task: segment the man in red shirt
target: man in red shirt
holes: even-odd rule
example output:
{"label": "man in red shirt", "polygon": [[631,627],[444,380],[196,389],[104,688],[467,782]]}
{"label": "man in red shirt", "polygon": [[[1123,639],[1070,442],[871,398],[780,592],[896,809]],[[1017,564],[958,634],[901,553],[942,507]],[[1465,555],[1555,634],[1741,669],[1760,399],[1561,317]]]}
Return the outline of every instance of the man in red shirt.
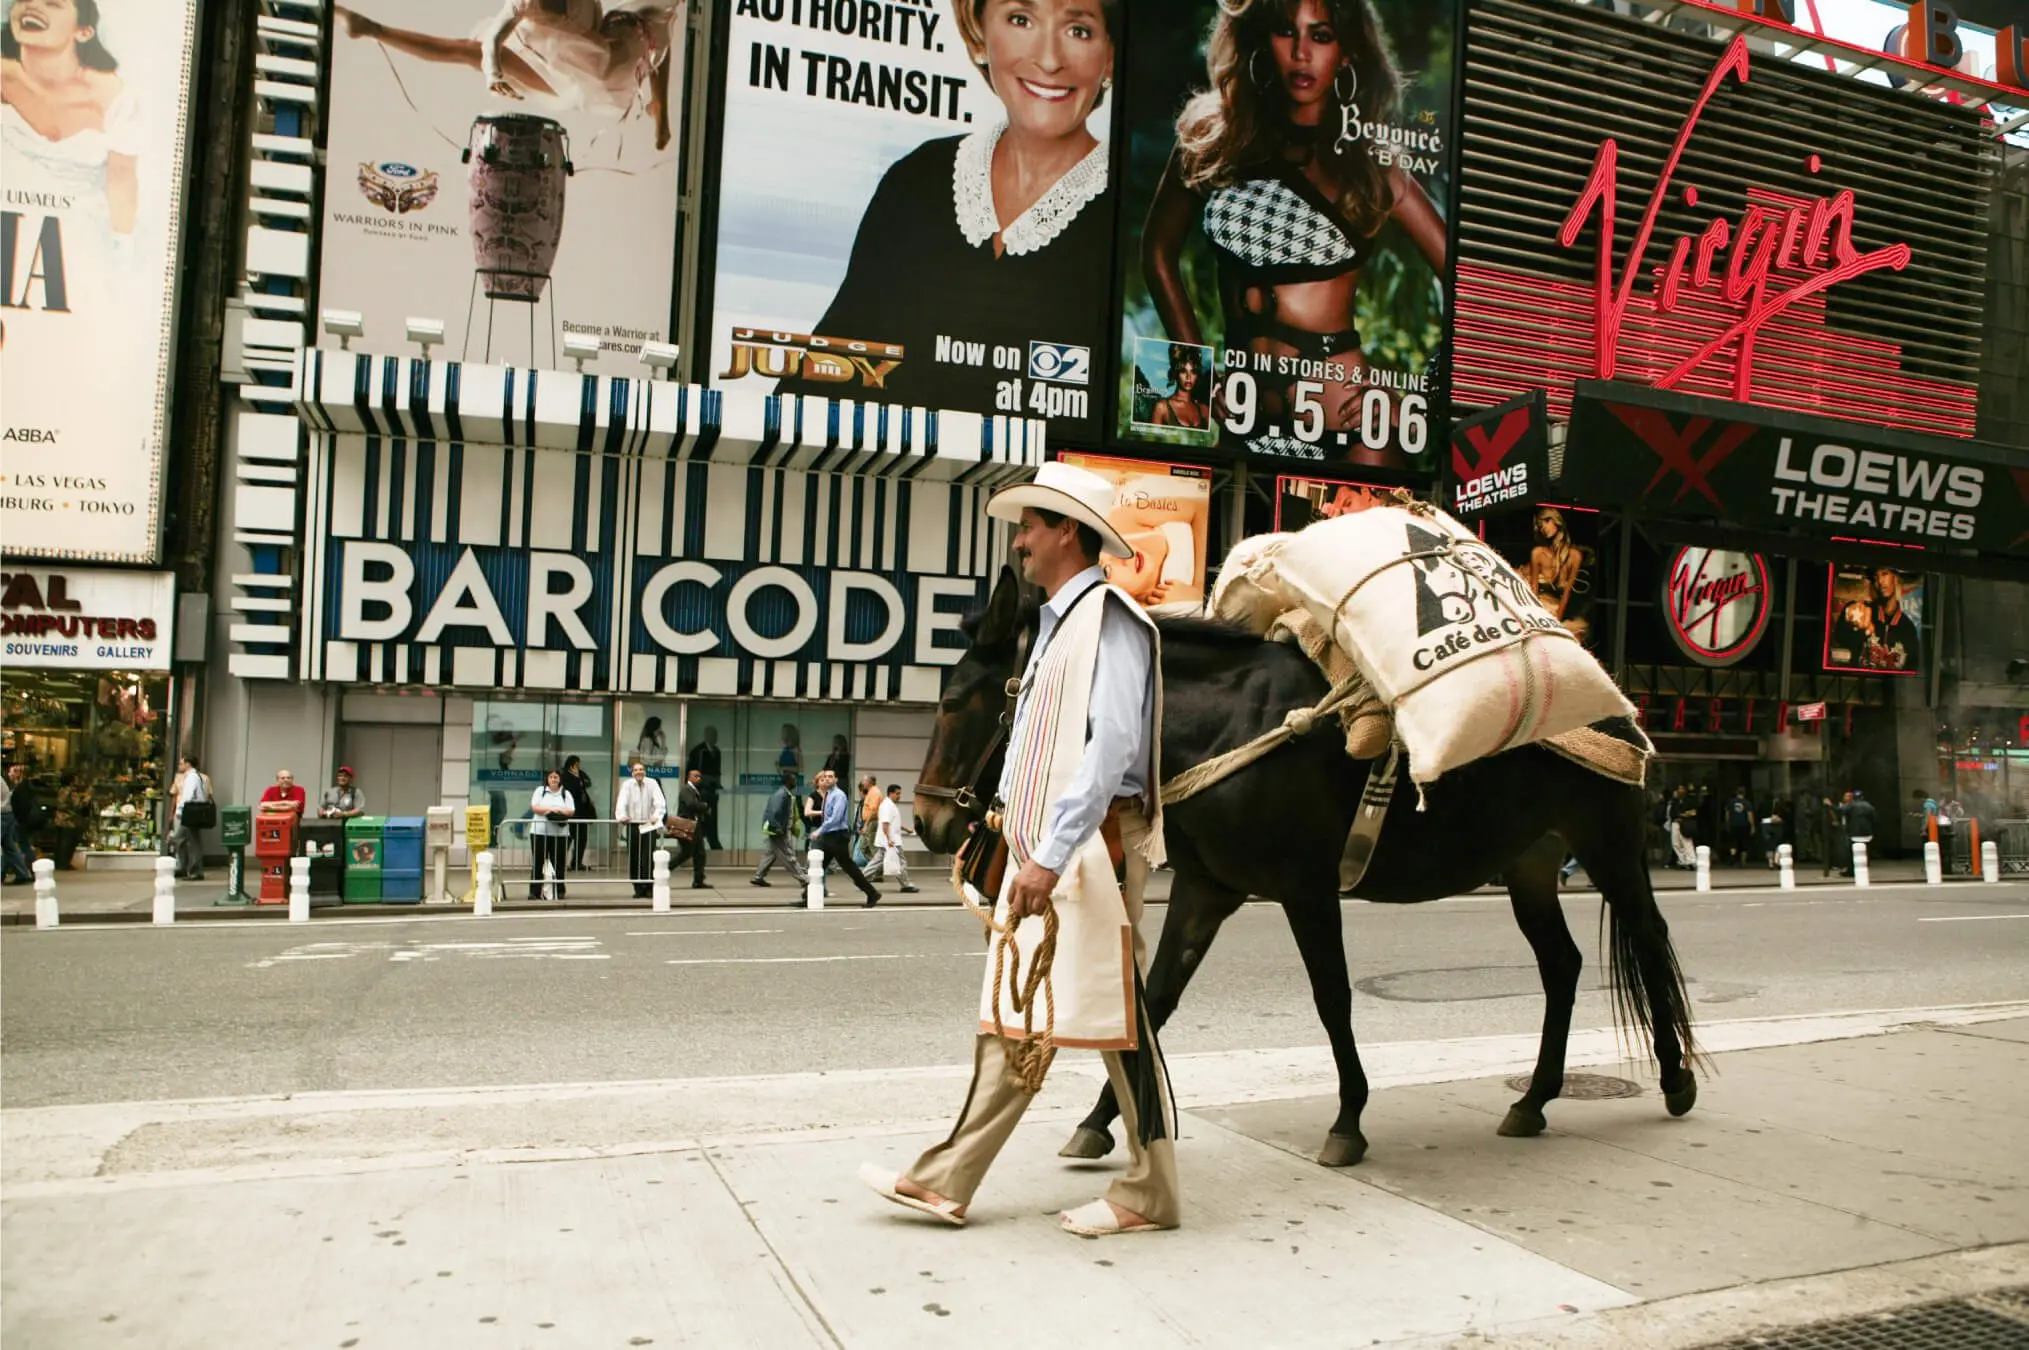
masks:
{"label": "man in red shirt", "polygon": [[265,790],[260,801],[260,811],[264,814],[292,813],[300,819],[307,805],[306,791],[294,783],[292,771],[285,768],[277,771],[275,783]]}

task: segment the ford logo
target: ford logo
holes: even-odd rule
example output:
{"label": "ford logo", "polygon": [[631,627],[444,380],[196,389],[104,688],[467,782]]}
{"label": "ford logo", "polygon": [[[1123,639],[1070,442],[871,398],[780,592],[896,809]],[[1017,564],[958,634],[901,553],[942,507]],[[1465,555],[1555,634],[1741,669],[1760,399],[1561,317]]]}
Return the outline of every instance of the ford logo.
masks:
{"label": "ford logo", "polygon": [[384,175],[391,178],[412,178],[418,176],[421,171],[414,167],[405,163],[394,161],[385,161],[376,165],[377,170]]}

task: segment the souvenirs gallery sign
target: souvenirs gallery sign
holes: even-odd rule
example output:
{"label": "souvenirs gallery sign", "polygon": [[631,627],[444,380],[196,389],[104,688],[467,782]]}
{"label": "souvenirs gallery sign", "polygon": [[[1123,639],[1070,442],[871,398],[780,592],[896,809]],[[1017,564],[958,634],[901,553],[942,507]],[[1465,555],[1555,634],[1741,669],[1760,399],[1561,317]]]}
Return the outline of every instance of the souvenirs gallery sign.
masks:
{"label": "souvenirs gallery sign", "polygon": [[1580,382],[1576,388],[1562,484],[1584,499],[1622,502],[1656,516],[1712,520],[1767,532],[2026,556],[2029,551],[2029,476],[2010,468],[1999,448],[1909,435],[1868,426],[1800,417],[1714,400],[1658,393],[1634,385]]}

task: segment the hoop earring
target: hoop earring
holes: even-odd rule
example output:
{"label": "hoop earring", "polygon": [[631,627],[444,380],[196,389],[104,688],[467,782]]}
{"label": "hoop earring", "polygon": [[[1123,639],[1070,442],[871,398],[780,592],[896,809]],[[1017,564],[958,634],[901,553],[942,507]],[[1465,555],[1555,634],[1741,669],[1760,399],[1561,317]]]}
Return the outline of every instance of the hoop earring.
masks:
{"label": "hoop earring", "polygon": [[1251,84],[1258,88],[1264,88],[1268,87],[1261,77],[1256,64],[1262,52],[1258,49],[1250,54],[1247,65],[1247,73]]}
{"label": "hoop earring", "polygon": [[[1334,75],[1333,91],[1339,102],[1348,108],[1352,106],[1358,90],[1358,79],[1356,70],[1350,65],[1345,65]],[[1350,77],[1350,87],[1341,91],[1341,76]]]}

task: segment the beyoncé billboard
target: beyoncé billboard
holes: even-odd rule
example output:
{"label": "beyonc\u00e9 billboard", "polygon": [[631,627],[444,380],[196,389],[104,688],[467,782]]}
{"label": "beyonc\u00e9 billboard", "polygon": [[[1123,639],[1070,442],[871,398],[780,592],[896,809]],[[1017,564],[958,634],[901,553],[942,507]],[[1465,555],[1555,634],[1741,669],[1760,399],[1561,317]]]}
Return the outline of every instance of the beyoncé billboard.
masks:
{"label": "beyonc\u00e9 billboard", "polygon": [[1280,460],[1426,471],[1434,464],[1431,417],[1441,407],[1451,129],[1457,23],[1452,3],[1421,0],[1139,0],[1133,5],[1124,102],[1126,150],[1117,262],[1122,292],[1116,437],[1131,443],[1235,452]]}

